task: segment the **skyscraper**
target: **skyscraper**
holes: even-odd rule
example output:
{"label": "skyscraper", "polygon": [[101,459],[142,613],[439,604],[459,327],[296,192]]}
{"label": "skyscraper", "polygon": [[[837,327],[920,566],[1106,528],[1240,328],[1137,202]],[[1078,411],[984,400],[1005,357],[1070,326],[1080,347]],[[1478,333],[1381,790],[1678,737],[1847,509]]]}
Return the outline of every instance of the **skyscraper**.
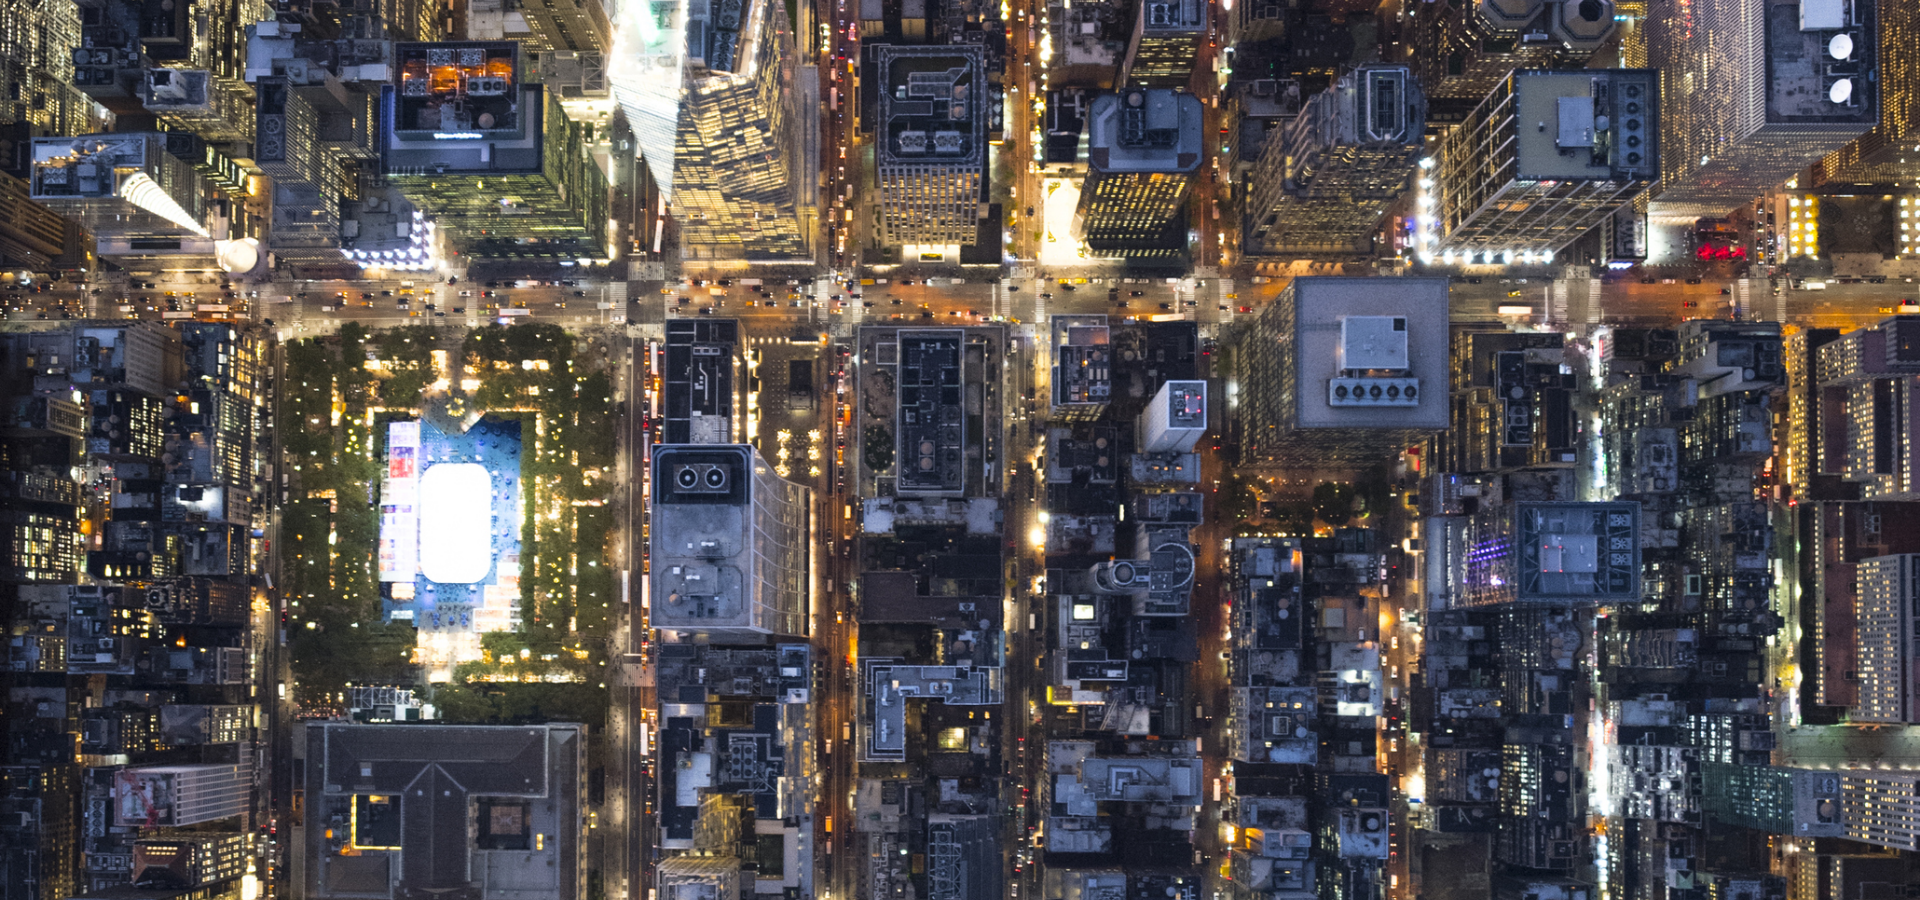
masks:
{"label": "skyscraper", "polygon": [[604,174],[585,150],[585,126],[570,121],[541,87],[521,80],[517,42],[397,43],[396,83],[385,87],[381,110],[386,133],[381,149],[388,180],[437,221],[460,251],[477,256],[605,257],[608,192]]}
{"label": "skyscraper", "polygon": [[1866,769],[1840,771],[1841,811],[1848,838],[1883,847],[1911,852],[1920,851],[1920,776],[1913,773]]}
{"label": "skyscraper", "polygon": [[808,117],[818,108],[797,96],[807,89],[786,73],[793,47],[784,5],[772,0],[694,0],[689,8],[686,86],[677,130],[674,198],[684,246],[691,257],[803,259],[809,253],[814,159]]}
{"label": "skyscraper", "polygon": [[1854,721],[1894,724],[1920,724],[1920,711],[1916,711],[1913,650],[1916,624],[1912,606],[1920,595],[1920,554],[1898,554],[1861,559],[1855,571],[1857,629],[1855,666],[1858,676],[1857,695],[1850,711]]}
{"label": "skyscraper", "polygon": [[1474,0],[1459,2],[1417,4],[1406,9],[1414,44],[1409,62],[1429,98],[1435,101],[1479,101],[1514,69],[1580,68],[1615,30],[1616,4],[1611,0]]}
{"label": "skyscraper", "polygon": [[1238,396],[1228,420],[1242,466],[1327,465],[1384,460],[1448,425],[1448,368],[1447,281],[1443,278],[1382,279],[1306,277],[1293,279],[1274,302],[1242,320],[1230,337],[1235,365],[1228,386],[1229,397]]}
{"label": "skyscraper", "polygon": [[1765,192],[1872,128],[1879,120],[1878,31],[1874,4],[1839,0],[1698,0],[1688,4],[1656,4],[1645,24],[1649,64],[1658,69],[1665,105],[1660,120],[1659,194],[1655,198],[1655,214],[1718,215]]}
{"label": "skyscraper", "polygon": [[751,445],[664,445],[653,455],[652,627],[725,641],[756,643],[774,635],[805,636],[810,592],[808,558],[811,490],[779,477]]}
{"label": "skyscraper", "polygon": [[33,144],[32,199],[74,219],[94,233],[104,255],[212,252],[212,239],[209,227],[208,190],[204,177],[186,162],[166,152],[164,134],[147,132],[36,139]]}
{"label": "skyscraper", "polygon": [[1405,193],[1422,152],[1426,104],[1419,85],[1407,66],[1368,65],[1347,73],[1331,89],[1313,96],[1279,136],[1268,141],[1251,177],[1246,241],[1250,252],[1285,253],[1316,252],[1351,253],[1369,251],[1369,238],[1388,206]]}
{"label": "skyscraper", "polygon": [[1662,150],[1656,138],[1661,109],[1656,73],[1647,70],[1597,69],[1573,71],[1515,70],[1444,140],[1431,212],[1423,199],[1421,213],[1435,217],[1433,240],[1422,237],[1417,246],[1424,253],[1481,255],[1491,261],[1495,255],[1557,252],[1645,191],[1657,176]]}
{"label": "skyscraper", "polygon": [[1447,521],[1443,535],[1436,535],[1453,583],[1448,585],[1446,603],[1455,609],[1514,604],[1557,606],[1637,602],[1640,595],[1639,504],[1635,502],[1513,502]]}
{"label": "skyscraper", "polygon": [[1141,0],[1126,56],[1115,84],[1119,88],[1138,86],[1183,89],[1188,86],[1197,63],[1200,44],[1206,38],[1210,5],[1202,0]]}
{"label": "skyscraper", "polygon": [[1100,255],[1115,255],[1138,259],[1174,260],[1184,256],[1186,244],[1184,205],[1203,158],[1203,106],[1195,95],[1167,89],[1130,89],[1093,100],[1089,114],[1088,175],[1075,216],[1088,247]]}
{"label": "skyscraper", "polygon": [[1879,123],[1872,130],[1822,161],[1822,179],[1885,184],[1907,179],[1912,164],[1920,163],[1920,79],[1914,76],[1920,69],[1920,5],[1902,0],[1878,0],[1880,91]]}
{"label": "skyscraper", "polygon": [[927,46],[878,45],[871,50],[874,76],[878,78],[878,114],[873,120],[882,241],[891,246],[919,247],[922,254],[938,253],[957,245],[973,245],[978,238],[986,170],[986,138],[991,88],[985,76],[985,49],[979,45]]}

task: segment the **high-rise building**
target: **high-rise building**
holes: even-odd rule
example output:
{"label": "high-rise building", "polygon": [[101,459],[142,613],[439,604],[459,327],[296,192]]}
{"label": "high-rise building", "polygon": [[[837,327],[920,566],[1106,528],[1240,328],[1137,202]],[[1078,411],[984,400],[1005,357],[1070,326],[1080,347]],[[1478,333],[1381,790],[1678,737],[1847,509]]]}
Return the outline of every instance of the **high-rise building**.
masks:
{"label": "high-rise building", "polygon": [[544,50],[600,53],[610,49],[613,28],[602,0],[546,0],[541,2],[514,5],[513,9],[521,14],[533,36],[532,42]]}
{"label": "high-rise building", "polygon": [[1920,600],[1920,554],[1909,553],[1861,559],[1855,570],[1857,627],[1855,665],[1858,679],[1856,699],[1850,711],[1854,721],[1893,724],[1920,724],[1920,689],[1916,689],[1914,643],[1917,624],[1913,606]]}
{"label": "high-rise building", "polygon": [[1701,764],[1701,809],[1705,816],[1722,823],[1751,828],[1773,834],[1815,838],[1844,836],[1847,830],[1841,818],[1840,781],[1838,772],[1765,765],[1751,766],[1708,761]]}
{"label": "high-rise building", "polygon": [[661,861],[656,870],[659,894],[662,900],[732,900],[740,895],[741,865],[738,858],[683,855]]}
{"label": "high-rise building", "polygon": [[923,255],[939,254],[956,245],[973,245],[979,238],[979,224],[985,199],[987,128],[993,89],[986,78],[984,47],[976,44],[944,46],[877,45],[870,51],[874,75],[878,80],[878,113],[873,120],[882,241],[888,245],[915,248]]}
{"label": "high-rise building", "polygon": [[969,464],[967,449],[968,419],[963,378],[966,339],[962,329],[899,332],[895,406],[896,491],[903,496],[959,497],[965,494]]}
{"label": "high-rise building", "polygon": [[1191,452],[1207,429],[1208,411],[1206,381],[1168,381],[1161,385],[1141,415],[1136,450],[1144,452]]}
{"label": "high-rise building", "polygon": [[588,732],[584,724],[556,723],[508,726],[369,724],[310,722],[295,739],[304,746],[304,828],[294,832],[298,890],[312,900],[336,900],[368,896],[440,896],[462,892],[513,896],[527,900],[583,900],[589,893],[585,834]]}
{"label": "high-rise building", "polygon": [[338,247],[340,237],[343,175],[336,159],[323,148],[318,135],[322,115],[285,76],[269,76],[256,79],[258,131],[259,136],[253,156],[263,172],[272,177],[274,188],[272,244],[278,251],[296,246]]}
{"label": "high-rise building", "polygon": [[1489,261],[1557,252],[1645,192],[1659,174],[1661,100],[1656,74],[1650,70],[1595,69],[1572,71],[1523,70],[1512,72],[1448,135],[1442,146],[1431,212],[1435,233],[1417,240],[1421,254],[1480,256]]}
{"label": "high-rise building", "polygon": [[133,882],[136,886],[152,888],[197,887],[238,880],[246,873],[248,859],[246,835],[236,833],[207,833],[147,838],[134,842]]}
{"label": "high-rise building", "polygon": [[746,259],[751,258],[804,259],[810,252],[814,160],[812,119],[817,118],[817,85],[805,86],[784,71],[794,48],[784,5],[774,0],[694,0],[688,10],[686,90],[680,106],[674,172],[674,205],[685,251],[694,258]]}
{"label": "high-rise building", "polygon": [[1872,130],[1821,161],[1821,180],[1887,184],[1908,180],[1914,164],[1920,163],[1920,81],[1909,74],[1920,70],[1920,5],[1901,0],[1878,0],[1880,95],[1879,121]]}
{"label": "high-rise building", "polygon": [[1838,771],[1841,791],[1841,817],[1845,824],[1847,837],[1853,840],[1907,852],[1920,852],[1920,774],[1869,769]]}
{"label": "high-rise building", "polygon": [[1879,123],[1880,85],[1889,80],[1878,64],[1879,34],[1875,4],[1840,0],[1697,0],[1686,5],[1656,4],[1645,24],[1649,64],[1658,70],[1664,103],[1659,120],[1659,190],[1654,214],[1719,215],[1772,189],[1826,155],[1846,145]]}
{"label": "high-rise building", "polygon": [[1370,238],[1387,207],[1406,192],[1423,151],[1425,100],[1408,66],[1367,65],[1346,74],[1330,89],[1313,96],[1280,135],[1268,140],[1250,179],[1246,227],[1248,250],[1255,253],[1357,253],[1371,250]]}
{"label": "high-rise building", "polygon": [[666,444],[732,444],[744,433],[743,371],[738,322],[732,319],[677,318],[668,320],[664,352],[664,429],[661,441]]}
{"label": "high-rise building", "polygon": [[1455,609],[1511,604],[1556,606],[1638,602],[1640,595],[1640,505],[1636,502],[1512,502],[1446,521],[1444,535],[1435,535],[1454,583],[1447,585],[1447,604]]}
{"label": "high-rise building", "polygon": [[186,162],[167,152],[164,134],[151,132],[99,134],[68,138],[44,138],[33,141],[32,199],[79,222],[96,236],[102,255],[154,255],[213,251],[213,235],[209,228],[209,190],[204,177]]}
{"label": "high-rise building", "polygon": [[1093,315],[1056,315],[1051,318],[1051,346],[1053,354],[1050,412],[1053,418],[1068,421],[1093,421],[1107,409],[1112,387],[1112,351],[1107,316]]}
{"label": "high-rise building", "polygon": [[89,64],[94,54],[75,52],[96,46],[84,40],[83,12],[77,4],[13,4],[0,9],[0,83],[0,124],[20,127],[20,134],[82,134],[98,130],[100,111],[76,85],[77,67]]}
{"label": "high-rise building", "polygon": [[1187,89],[1198,61],[1200,46],[1207,36],[1211,5],[1201,0],[1141,0],[1126,55],[1115,83],[1120,88],[1138,86],[1177,89]]}
{"label": "high-rise building", "polygon": [[1876,327],[1848,332],[1814,351],[1813,379],[1822,441],[1819,456],[1811,461],[1813,476],[1837,475],[1841,481],[1858,483],[1860,500],[1883,501],[1920,500],[1920,456],[1910,451],[1905,426],[1920,409],[1920,392],[1913,376],[1920,373],[1920,316],[1897,316],[1882,321]]}
{"label": "high-rise building", "polygon": [[777,635],[805,636],[810,593],[808,555],[812,490],[779,477],[751,445],[676,445],[659,447],[653,459],[652,566],[652,626],[660,630],[752,643]]}
{"label": "high-rise building", "polygon": [[1184,256],[1186,244],[1185,202],[1204,157],[1203,106],[1195,95],[1168,89],[1129,89],[1119,94],[1101,96],[1093,101],[1088,115],[1088,171],[1075,219],[1088,248],[1102,256],[1117,255],[1146,260],[1174,260]]}
{"label": "high-rise building", "polygon": [[1581,68],[1615,30],[1616,4],[1613,0],[1473,0],[1469,2],[1422,4],[1406,10],[1414,51],[1408,59],[1428,97],[1447,105],[1452,101],[1478,102],[1514,69]]}
{"label": "high-rise building", "polygon": [[252,788],[252,769],[250,764],[150,766],[123,769],[115,776],[113,784],[114,824],[147,827],[185,827],[241,815],[247,810]]}
{"label": "high-rise building", "polygon": [[1276,300],[1245,320],[1231,336],[1237,366],[1228,385],[1238,393],[1237,409],[1227,421],[1243,466],[1335,465],[1384,460],[1448,425],[1446,280],[1437,278],[1375,279],[1310,277],[1293,279]]}
{"label": "high-rise building", "polygon": [[586,151],[586,127],[569,119],[542,87],[521,80],[519,44],[505,41],[395,44],[396,82],[383,89],[382,109],[385,137],[381,150],[388,180],[437,222],[458,250],[473,256],[605,257],[608,192],[605,175]]}
{"label": "high-rise building", "polygon": [[30,198],[28,183],[0,171],[0,265],[42,273],[65,269],[91,270],[92,266],[92,246],[90,236],[82,229]]}

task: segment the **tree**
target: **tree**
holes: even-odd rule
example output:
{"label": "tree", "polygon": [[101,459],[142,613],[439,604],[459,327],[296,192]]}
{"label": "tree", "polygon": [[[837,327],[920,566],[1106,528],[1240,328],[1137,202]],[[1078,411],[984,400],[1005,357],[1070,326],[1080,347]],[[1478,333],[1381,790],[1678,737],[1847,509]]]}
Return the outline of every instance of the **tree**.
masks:
{"label": "tree", "polygon": [[1231,475],[1221,490],[1221,514],[1231,521],[1239,521],[1253,518],[1257,512],[1258,498],[1252,483],[1247,479],[1239,475]]}
{"label": "tree", "polygon": [[1311,533],[1314,514],[1314,507],[1309,502],[1296,500],[1270,503],[1267,514],[1274,520],[1274,528],[1285,535],[1306,535]]}
{"label": "tree", "polygon": [[877,475],[889,469],[893,465],[895,453],[893,433],[885,425],[869,425],[864,434],[864,443],[863,458],[869,470]]}
{"label": "tree", "polygon": [[1314,487],[1311,504],[1314,514],[1321,520],[1332,526],[1338,527],[1347,524],[1353,516],[1354,494],[1351,487],[1343,483],[1323,482]]}

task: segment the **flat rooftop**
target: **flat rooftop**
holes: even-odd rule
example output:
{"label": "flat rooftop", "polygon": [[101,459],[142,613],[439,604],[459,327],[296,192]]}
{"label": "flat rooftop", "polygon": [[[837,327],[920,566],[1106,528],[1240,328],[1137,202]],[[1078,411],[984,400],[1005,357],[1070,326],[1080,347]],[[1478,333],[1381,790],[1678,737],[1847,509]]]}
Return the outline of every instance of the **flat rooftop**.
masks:
{"label": "flat rooftop", "polygon": [[664,368],[664,420],[663,443],[730,443],[735,399],[734,371],[739,352],[737,319],[672,319],[667,322]]}
{"label": "flat rooftop", "polygon": [[[1296,428],[1443,429],[1449,424],[1449,287],[1445,278],[1364,278],[1308,277],[1292,281],[1294,318]],[[1418,380],[1418,401],[1410,405],[1380,406],[1334,406],[1329,391],[1346,363],[1342,328],[1345,318],[1382,317],[1404,319],[1405,349],[1404,377]]]}
{"label": "flat rooftop", "polygon": [[540,86],[524,84],[519,78],[519,45],[513,41],[407,42],[395,44],[396,78],[383,103],[387,127],[383,149],[389,170],[396,174],[481,173],[528,173],[541,171],[542,114]]}
{"label": "flat rooftop", "polygon": [[991,91],[984,74],[985,48],[979,45],[880,45],[872,50],[879,79],[878,164],[883,167],[932,166],[979,169],[985,164],[986,132]]}
{"label": "flat rooftop", "polygon": [[1769,124],[1829,124],[1871,126],[1878,123],[1878,77],[1906,77],[1908,73],[1889,75],[1877,72],[1879,35],[1875,4],[1861,0],[1765,0],[1766,117]]}
{"label": "flat rooftop", "polygon": [[965,489],[966,390],[962,365],[964,333],[958,329],[927,332],[901,332],[896,377],[897,489],[905,492],[957,494]]}
{"label": "flat rooftop", "polygon": [[1549,597],[1584,598],[1607,603],[1639,596],[1639,504],[1635,502],[1584,503],[1517,502],[1512,512],[1515,546],[1519,556],[1516,572],[1521,581],[1518,587],[1520,598]]}
{"label": "flat rooftop", "polygon": [[1547,180],[1615,180],[1652,179],[1658,171],[1659,79],[1655,70],[1592,69],[1573,71],[1520,70],[1513,73],[1515,98],[1514,124],[1518,177]]}
{"label": "flat rooftop", "polygon": [[469,890],[476,881],[488,888],[480,897],[522,900],[575,900],[581,878],[580,811],[586,728],[576,724],[517,726],[369,725],[326,722],[306,726],[305,880],[308,897],[422,896]]}
{"label": "flat rooftop", "polygon": [[1053,371],[1053,402],[1055,406],[1082,404],[1106,404],[1111,397],[1111,350],[1108,320],[1105,315],[1059,315],[1052,317],[1051,329],[1054,360]]}
{"label": "flat rooftop", "polygon": [[1200,100],[1192,94],[1166,89],[1133,88],[1119,94],[1102,95],[1092,102],[1088,118],[1089,140],[1088,155],[1092,170],[1117,173],[1190,173],[1196,171],[1204,154],[1204,112]]}
{"label": "flat rooftop", "polygon": [[750,502],[751,448],[735,445],[661,447],[654,458],[652,532],[653,623],[657,628],[747,626],[752,618],[748,605],[754,577],[754,524]]}

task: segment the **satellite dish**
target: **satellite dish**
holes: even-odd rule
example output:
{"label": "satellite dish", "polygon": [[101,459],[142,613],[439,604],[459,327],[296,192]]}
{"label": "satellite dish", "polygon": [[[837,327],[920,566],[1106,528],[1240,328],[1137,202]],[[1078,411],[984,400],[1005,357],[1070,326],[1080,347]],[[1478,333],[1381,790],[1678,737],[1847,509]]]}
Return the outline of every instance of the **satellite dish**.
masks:
{"label": "satellite dish", "polygon": [[1834,35],[1828,46],[1829,53],[1833,59],[1843,61],[1848,59],[1853,51],[1854,45],[1852,37],[1844,33]]}
{"label": "satellite dish", "polygon": [[1839,104],[1844,104],[1850,99],[1853,87],[1852,79],[1848,78],[1842,78],[1834,83],[1829,89],[1829,98],[1832,103]]}

